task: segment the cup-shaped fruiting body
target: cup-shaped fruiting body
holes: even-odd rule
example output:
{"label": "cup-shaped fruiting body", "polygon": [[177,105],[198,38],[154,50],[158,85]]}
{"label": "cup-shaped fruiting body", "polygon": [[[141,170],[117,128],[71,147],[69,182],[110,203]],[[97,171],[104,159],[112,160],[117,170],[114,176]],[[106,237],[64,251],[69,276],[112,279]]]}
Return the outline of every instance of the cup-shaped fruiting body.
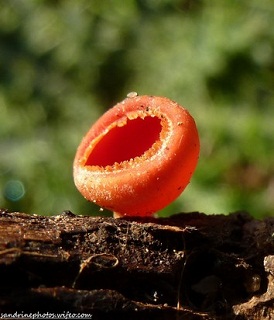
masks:
{"label": "cup-shaped fruiting body", "polygon": [[197,164],[200,149],[198,133],[194,120],[188,111],[173,101],[164,97],[128,95],[126,99],[119,103],[102,115],[86,134],[78,148],[74,162],[74,177],[75,185],[86,199],[122,215],[143,216],[152,214],[165,207],[180,195],[188,184]]}

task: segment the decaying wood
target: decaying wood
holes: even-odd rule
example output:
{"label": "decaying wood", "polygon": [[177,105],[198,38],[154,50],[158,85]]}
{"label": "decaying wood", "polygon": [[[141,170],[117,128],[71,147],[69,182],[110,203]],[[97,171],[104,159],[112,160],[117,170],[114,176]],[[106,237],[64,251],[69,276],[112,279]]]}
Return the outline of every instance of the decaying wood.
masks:
{"label": "decaying wood", "polygon": [[91,319],[209,319],[274,319],[274,218],[269,218],[262,221],[256,220],[244,213],[237,213],[229,215],[207,215],[196,213],[174,215],[170,218],[154,219],[120,219],[79,216],[66,212],[58,216],[46,217],[9,212],[2,210],[0,216],[0,313],[28,312],[75,313],[88,313]]}

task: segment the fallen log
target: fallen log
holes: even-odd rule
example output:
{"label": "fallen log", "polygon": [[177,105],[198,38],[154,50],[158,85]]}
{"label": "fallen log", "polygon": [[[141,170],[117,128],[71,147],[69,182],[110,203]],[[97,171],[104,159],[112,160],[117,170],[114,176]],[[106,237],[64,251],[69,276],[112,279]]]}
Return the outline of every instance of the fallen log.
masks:
{"label": "fallen log", "polygon": [[72,314],[88,319],[188,319],[261,319],[274,319],[274,217],[259,221],[243,212],[227,215],[207,215],[198,213],[178,214],[168,218],[124,218],[118,219],[102,217],[79,216],[67,211],[59,215],[48,217],[0,210],[0,316],[7,317],[11,314],[47,314],[68,316]]}

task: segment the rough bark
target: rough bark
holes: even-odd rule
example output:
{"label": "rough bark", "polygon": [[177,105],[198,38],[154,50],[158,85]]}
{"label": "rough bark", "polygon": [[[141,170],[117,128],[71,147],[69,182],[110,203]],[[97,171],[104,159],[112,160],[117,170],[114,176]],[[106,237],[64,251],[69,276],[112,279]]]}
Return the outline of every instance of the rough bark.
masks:
{"label": "rough bark", "polygon": [[66,212],[58,216],[48,217],[9,212],[2,209],[0,213],[0,313],[22,312],[83,313],[91,315],[90,319],[174,319],[274,319],[274,217],[260,221],[254,219],[245,213],[237,213],[229,215],[206,215],[197,213],[179,214],[170,218],[154,219],[120,219],[79,216]]}

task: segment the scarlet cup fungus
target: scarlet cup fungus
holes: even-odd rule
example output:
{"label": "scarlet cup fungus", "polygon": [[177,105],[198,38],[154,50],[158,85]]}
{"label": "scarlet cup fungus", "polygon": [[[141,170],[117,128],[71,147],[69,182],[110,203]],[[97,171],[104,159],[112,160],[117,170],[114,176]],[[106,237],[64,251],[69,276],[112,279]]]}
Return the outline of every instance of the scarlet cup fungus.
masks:
{"label": "scarlet cup fungus", "polygon": [[141,96],[131,93],[127,98],[110,109],[92,126],[80,144],[75,157],[73,170],[75,185],[86,199],[122,215],[137,216],[151,215],[166,206],[179,196],[188,184],[197,164],[199,153],[199,138],[195,122],[188,111],[173,101],[164,97],[146,96]]}

